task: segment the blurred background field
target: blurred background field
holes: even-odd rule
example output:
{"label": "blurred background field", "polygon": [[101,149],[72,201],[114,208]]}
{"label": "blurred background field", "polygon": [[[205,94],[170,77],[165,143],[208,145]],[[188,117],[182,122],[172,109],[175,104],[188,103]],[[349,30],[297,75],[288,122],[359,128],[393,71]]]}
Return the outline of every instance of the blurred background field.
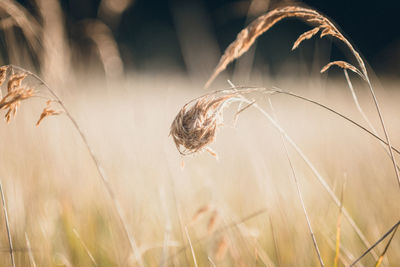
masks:
{"label": "blurred background field", "polygon": [[[223,51],[240,29],[258,15],[281,3],[258,0],[248,1],[172,1],[147,3],[141,0],[63,1],[50,0],[20,1],[5,0],[1,5],[1,63],[20,66],[39,74],[61,97],[77,121],[109,177],[145,266],[194,266],[189,237],[199,266],[317,266],[318,262],[301,208],[279,133],[263,116],[251,108],[242,113],[234,124],[234,107],[229,108],[213,149],[218,153],[218,160],[207,152],[182,158],[168,135],[171,122],[184,103],[207,92],[202,89]],[[48,117],[39,127],[35,126],[42,107],[36,98],[23,103],[16,119],[0,127],[2,163],[0,167],[0,177],[5,194],[17,266],[33,266],[32,256],[37,266],[137,266],[140,262],[132,251],[96,169],[81,139],[66,116]],[[280,124],[304,151],[338,196],[343,192],[343,204],[371,244],[377,240],[399,220],[398,187],[390,158],[376,140],[342,119],[316,106],[282,95],[271,96]],[[277,87],[309,97],[334,108],[364,125],[362,118],[355,107],[341,71],[335,70],[321,76],[319,69],[331,60],[348,56],[338,44],[316,38],[306,42],[298,51],[290,52],[292,42],[309,27],[294,21],[285,21],[261,38],[257,45],[216,80],[211,89],[229,88],[228,77],[237,85]],[[399,90],[399,36],[390,20],[385,22],[386,28],[371,28],[371,43],[348,31],[348,22],[360,23],[359,14],[337,22],[371,62],[372,77],[394,147],[400,147]],[[304,194],[311,221],[326,266],[333,266],[339,209],[328,196],[313,174],[294,150],[288,149]],[[342,217],[340,266],[347,266],[367,249],[346,220]],[[351,76],[363,107],[381,136],[378,117],[366,87],[358,78]],[[10,259],[3,213],[0,222],[0,266],[10,266]],[[400,238],[396,234],[381,266],[397,266],[400,261]],[[327,4],[322,6],[306,2],[335,19],[350,16],[345,11],[339,14]],[[368,253],[359,266],[372,266],[376,260]],[[43,86],[33,79],[26,79],[28,84],[42,91]],[[267,100],[260,97],[260,105],[270,111]],[[378,255],[383,251],[386,241],[375,249]],[[376,12],[377,26],[385,17]],[[367,14],[373,6],[360,9]],[[381,10],[395,10],[388,5]],[[391,32],[389,39],[384,33]]]}

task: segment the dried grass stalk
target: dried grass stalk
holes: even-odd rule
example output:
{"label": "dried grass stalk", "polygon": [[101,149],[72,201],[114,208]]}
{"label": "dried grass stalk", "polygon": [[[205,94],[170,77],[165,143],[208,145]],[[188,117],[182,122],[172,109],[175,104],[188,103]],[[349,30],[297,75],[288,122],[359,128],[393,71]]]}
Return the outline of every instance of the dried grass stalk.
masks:
{"label": "dried grass stalk", "polygon": [[393,231],[391,236],[383,251],[378,259],[378,260],[375,265],[375,267],[379,267],[380,266],[387,251],[396,233],[398,229],[398,224],[397,226],[394,231]]}
{"label": "dried grass stalk", "polygon": [[322,68],[320,72],[323,73],[327,71],[331,66],[337,66],[345,70],[348,69],[356,73],[361,77],[363,77],[363,76],[359,70],[355,67],[349,63],[348,63],[344,61],[334,61],[329,63]]}
{"label": "dried grass stalk", "polygon": [[52,101],[50,99],[48,102],[47,100],[46,106],[43,110],[38,121],[37,120],[36,126],[39,126],[43,119],[49,116],[53,116],[58,115],[62,113],[62,111],[57,111],[53,110],[50,106]]}
{"label": "dried grass stalk", "polygon": [[[20,75],[30,76],[40,82],[45,88],[42,93],[47,93],[47,96],[36,96],[38,97],[47,99],[47,105],[43,111],[37,124],[38,124],[46,117],[62,112],[67,116],[79,134],[91,157],[95,165],[102,182],[106,189],[110,197],[111,201],[124,232],[128,240],[133,253],[138,260],[138,266],[144,266],[143,260],[136,244],[136,242],[128,227],[124,213],[120,205],[115,193],[110,184],[106,174],[100,163],[94,153],[85,135],[72,115],[59,97],[40,77],[35,74],[20,67],[12,65],[7,65],[6,68],[24,73]],[[8,109],[6,116],[6,120],[9,121],[11,114],[15,115],[17,107],[19,106],[21,101],[30,98],[34,96],[34,90],[26,88],[19,83],[19,87],[11,87],[12,90],[6,96],[0,100],[0,109]],[[54,111],[48,106],[53,102],[57,103],[60,107],[62,111]],[[0,70],[0,78],[1,76],[1,68]]]}
{"label": "dried grass stalk", "polygon": [[[378,241],[377,241],[370,247],[359,257],[350,265],[348,266],[350,267],[354,266],[356,264],[365,256],[370,252],[379,244],[389,235],[392,233],[392,237],[390,238],[388,243],[387,246],[384,251],[388,249],[386,248],[390,245],[392,238],[396,232],[400,224],[400,221],[399,221],[394,225],[381,237],[380,237]],[[378,257],[376,262],[380,264],[379,259]]]}
{"label": "dried grass stalk", "polygon": [[[324,263],[322,258],[321,255],[319,247],[317,242],[315,236],[307,210],[303,197],[303,194],[301,190],[299,181],[296,174],[294,166],[290,157],[288,149],[286,145],[286,141],[284,136],[282,132],[280,134],[282,143],[285,153],[287,159],[291,170],[292,172],[292,176],[296,185],[297,192],[299,197],[300,201],[306,220],[313,244],[318,257],[319,262],[321,267],[324,267]],[[268,98],[273,117],[275,121],[279,121],[278,120],[274,110],[271,99],[269,98]]]}
{"label": "dried grass stalk", "polygon": [[0,69],[0,86],[5,82],[7,75],[8,66],[1,66]]}
{"label": "dried grass stalk", "polygon": [[185,231],[187,239],[188,239],[189,245],[190,246],[193,259],[193,260],[195,267],[199,266],[197,264],[197,262],[194,250],[191,239],[186,226],[185,227]]}
{"label": "dried grass stalk", "polygon": [[340,256],[341,235],[341,224],[342,219],[343,203],[344,192],[345,182],[342,187],[341,197],[340,201],[341,205],[340,204],[339,212],[337,220],[336,233],[335,256],[334,259],[334,267],[338,267]]}
{"label": "dried grass stalk", "polygon": [[[0,87],[7,79],[7,72],[10,70],[11,73],[8,78],[7,87],[7,92],[5,96],[0,98],[0,110],[7,110],[5,117],[6,122],[9,123],[12,117],[15,117],[20,106],[22,101],[31,98],[35,96],[36,92],[33,88],[30,88],[23,84],[24,79],[28,76],[29,73],[24,71],[14,73],[14,69],[10,66],[2,66],[0,69]],[[50,102],[55,101],[50,99],[47,103],[47,106],[43,112],[38,122],[42,121],[47,116],[59,114],[59,112],[54,111],[49,108]]]}
{"label": "dried grass stalk", "polygon": [[11,116],[15,117],[17,113],[18,108],[23,100],[33,97],[35,91],[31,88],[20,87],[20,88],[15,89],[12,91],[8,92],[6,96],[3,97],[0,101],[0,109],[3,110],[7,110],[7,112],[5,115],[5,119],[8,124],[11,120]]}
{"label": "dried grass stalk", "polygon": [[18,74],[13,74],[9,79],[7,87],[7,92],[9,93],[14,90],[20,87],[22,83],[22,81],[26,78],[27,74],[25,73],[16,73]]}
{"label": "dried grass stalk", "polygon": [[228,100],[234,97],[234,95],[230,95],[216,96],[211,94],[199,98],[194,104],[192,101],[183,106],[183,107],[177,115],[171,125],[170,134],[174,141],[179,152],[183,155],[193,154],[194,153],[205,150],[209,144],[213,142],[215,139],[218,126],[221,125],[223,120],[222,115],[222,111],[228,102]]}
{"label": "dried grass stalk", "polygon": [[349,49],[354,56],[358,63],[360,70],[349,64],[338,63],[332,62],[332,65],[344,66],[354,71],[367,82],[371,94],[373,99],[388,146],[389,153],[391,158],[399,187],[400,189],[400,175],[393,152],[389,135],[387,131],[378,101],[368,75],[364,62],[360,55],[351,44],[328,18],[312,9],[295,6],[289,6],[275,9],[261,16],[254,21],[247,27],[238,33],[236,40],[227,47],[218,64],[210,78],[205,85],[206,89],[218,75],[221,72],[227,67],[227,65],[247,51],[258,37],[262,34],[267,31],[278,22],[286,18],[297,18],[315,27],[314,29],[303,34],[297,39],[293,47],[296,48],[301,42],[314,36],[317,32],[321,30],[320,37],[330,36],[344,43]]}
{"label": "dried grass stalk", "polygon": [[0,182],[0,192],[2,201],[2,205],[4,214],[4,217],[6,228],[8,240],[10,257],[11,261],[11,266],[14,267],[15,267],[15,263],[14,252],[13,244],[12,240],[10,227],[9,222],[7,208],[7,206],[5,198],[1,181]]}
{"label": "dried grass stalk", "polygon": [[33,255],[29,239],[27,234],[25,231],[25,236],[26,244],[28,252],[29,259],[32,267],[36,267],[37,266],[34,258]]}
{"label": "dried grass stalk", "polygon": [[320,31],[321,31],[320,37],[329,36],[333,37],[345,43],[354,55],[363,73],[366,73],[365,65],[361,57],[351,44],[328,18],[324,17],[323,15],[312,9],[295,6],[286,6],[288,7],[279,8],[272,10],[258,18],[240,32],[237,36],[236,40],[228,46],[221,58],[211,77],[206,83],[205,88],[209,87],[213,80],[217,77],[219,73],[226,69],[227,65],[238,58],[248,50],[259,36],[268,30],[281,20],[288,18],[296,18],[302,20],[315,27],[311,30],[301,35],[296,41],[293,47],[293,49],[297,48],[301,42],[312,37]]}
{"label": "dried grass stalk", "polygon": [[300,44],[302,42],[305,40],[306,40],[310,39],[320,31],[320,28],[318,27],[316,27],[300,35],[296,41],[294,43],[292,50],[295,50]]}
{"label": "dried grass stalk", "polygon": [[[335,194],[322,175],[318,171],[294,141],[288,136],[283,128],[266,112],[255,103],[247,99],[242,95],[253,92],[257,92],[266,94],[270,93],[283,94],[304,100],[322,107],[352,123],[380,141],[388,144],[384,140],[353,120],[326,106],[310,99],[288,92],[283,91],[279,89],[268,90],[264,88],[257,88],[245,87],[245,89],[241,88],[234,88],[227,90],[216,91],[193,100],[186,104],[178,114],[171,126],[171,134],[177,147],[181,154],[187,154],[194,153],[201,150],[204,146],[209,144],[215,139],[214,135],[210,135],[206,144],[202,147],[196,147],[193,145],[204,143],[194,139],[197,137],[202,138],[201,134],[195,134],[203,129],[196,129],[196,132],[191,136],[186,126],[182,124],[188,121],[194,121],[198,120],[199,113],[204,113],[204,103],[212,99],[224,99],[225,103],[231,103],[235,101],[246,104],[250,104],[264,115],[273,125],[278,131],[282,133],[285,139],[296,151],[310,168],[318,180],[328,193],[336,205],[340,208],[341,204],[339,199]],[[370,244],[356,223],[345,208],[342,209],[343,214],[366,247],[370,247]],[[176,131],[182,131],[185,133],[177,136],[182,139],[177,139],[175,135]],[[222,107],[218,110],[219,114],[215,112],[211,114],[218,114],[222,117]],[[378,259],[377,254],[372,250],[373,256]],[[399,153],[399,150],[389,145],[395,151]],[[215,134],[217,129],[213,129],[212,133]],[[198,108],[200,111],[189,110]],[[188,111],[188,105],[193,105]],[[183,153],[187,150],[191,153]]]}

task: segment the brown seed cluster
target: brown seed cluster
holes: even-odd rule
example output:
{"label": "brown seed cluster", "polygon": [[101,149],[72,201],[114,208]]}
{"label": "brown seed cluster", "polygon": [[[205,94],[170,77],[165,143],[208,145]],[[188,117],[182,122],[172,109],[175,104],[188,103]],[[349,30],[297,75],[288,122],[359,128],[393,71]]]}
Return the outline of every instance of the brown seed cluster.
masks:
{"label": "brown seed cluster", "polygon": [[[23,81],[29,74],[25,72],[14,73],[14,69],[10,66],[0,66],[0,88],[6,81],[8,76],[7,89],[7,93],[3,98],[0,89],[0,110],[6,110],[5,119],[8,124],[13,116],[15,117],[20,106],[22,101],[31,98],[35,96],[35,90],[22,83]],[[53,115],[57,115],[61,113],[60,111],[56,111],[50,108],[50,103],[55,101],[50,99],[47,104],[42,113],[39,120],[38,119],[37,126],[45,117]],[[11,74],[7,73],[11,72]]]}
{"label": "brown seed cluster", "polygon": [[51,108],[50,107],[50,106],[53,101],[50,100],[46,102],[46,106],[43,110],[38,121],[37,120],[36,126],[39,126],[43,119],[49,116],[53,116],[58,115],[62,113],[62,111],[56,111]]}
{"label": "brown seed cluster", "polygon": [[183,106],[183,107],[175,118],[171,125],[170,134],[173,138],[178,150],[182,155],[186,155],[202,151],[207,148],[207,146],[215,140],[217,129],[219,125],[221,125],[223,120],[222,115],[222,110],[226,103],[227,104],[229,99],[233,98],[234,94],[219,96],[211,94],[199,98],[193,103],[192,101]]}
{"label": "brown seed cluster", "polygon": [[329,63],[322,68],[320,72],[322,73],[326,72],[329,68],[333,66],[337,66],[343,69],[348,69],[356,73],[361,77],[364,78],[363,74],[355,67],[347,62],[343,61],[334,61]]}
{"label": "brown seed cluster", "polygon": [[[0,103],[0,110],[7,110],[5,116],[5,120],[10,123],[11,116],[15,117],[17,113],[18,108],[20,107],[21,101],[30,98],[34,95],[34,90],[23,85],[22,86],[22,82],[27,75],[23,73],[16,73],[18,74],[13,74],[9,77],[7,85],[7,94],[1,98]],[[2,66],[0,69],[0,86],[6,81],[8,68],[7,66]]]}
{"label": "brown seed cluster", "polygon": [[313,28],[299,36],[293,45],[292,50],[296,49],[303,41],[311,38],[320,32],[320,37],[329,36],[344,43],[351,51],[356,59],[361,70],[356,72],[362,77],[366,75],[366,69],[363,60],[359,54],[331,21],[323,15],[312,9],[295,6],[288,6],[281,8],[277,8],[259,17],[241,31],[238,33],[236,40],[229,45],[220,59],[218,64],[205,86],[206,89],[218,75],[221,72],[234,60],[238,58],[248,50],[259,36],[266,32],[277,23],[282,20],[288,18],[296,18],[304,21],[313,26]]}

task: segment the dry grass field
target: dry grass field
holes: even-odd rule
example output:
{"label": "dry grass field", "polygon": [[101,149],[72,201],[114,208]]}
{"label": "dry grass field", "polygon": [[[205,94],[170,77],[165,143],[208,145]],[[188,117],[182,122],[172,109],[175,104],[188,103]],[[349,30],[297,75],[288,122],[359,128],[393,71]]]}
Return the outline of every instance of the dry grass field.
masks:
{"label": "dry grass field", "polygon": [[[354,266],[398,266],[400,261],[400,237],[396,233],[399,222],[399,185],[393,163],[400,158],[395,149],[400,148],[400,132],[399,80],[387,77],[372,77],[370,82],[363,60],[350,44],[326,18],[305,9],[288,8],[269,13],[264,22],[260,19],[243,31],[222,57],[209,83],[211,89],[203,89],[204,83],[177,72],[127,72],[115,79],[115,68],[105,69],[105,74],[73,72],[58,85],[54,85],[58,75],[48,75],[50,86],[62,101],[47,91],[46,86],[30,74],[13,88],[8,83],[13,76],[10,72],[2,86],[1,116],[21,103],[16,117],[0,127],[1,164],[0,177],[3,208],[0,217],[0,266],[320,266],[349,266],[372,247]],[[288,17],[299,17],[317,24],[311,31],[301,36],[295,46],[317,34],[328,35],[343,42],[352,52],[355,66],[339,61],[328,73],[307,75],[283,74],[271,77],[258,69],[251,71],[250,83],[240,84],[240,77],[233,77],[234,85],[266,88],[248,94],[234,89],[222,78],[212,81],[232,61],[247,51],[257,37],[278,21]],[[172,122],[185,103],[218,89],[227,89],[231,97],[248,104],[244,106],[235,102],[216,112],[204,112],[207,118],[219,117],[216,134],[196,136],[191,133],[189,143],[207,137],[207,143],[192,155],[182,156],[175,145],[176,131],[169,135]],[[370,90],[370,85],[376,94],[393,151],[362,128],[373,131],[360,113],[342,71],[348,71],[360,105],[381,139],[387,142]],[[360,127],[321,106],[283,93],[266,93],[266,89],[289,91],[329,107],[358,123]],[[60,63],[52,74],[60,74],[65,66]],[[115,49],[103,31],[101,39]],[[28,92],[24,86],[35,89],[33,98]],[[196,119],[197,113],[185,121],[189,124]],[[40,113],[46,117],[36,126]],[[48,99],[53,100],[42,113]],[[188,125],[183,125],[184,132],[190,130]]]}
{"label": "dry grass field", "polygon": [[[318,264],[278,131],[255,110],[249,109],[242,113],[234,126],[233,112],[226,111],[224,127],[219,131],[216,143],[210,146],[218,153],[219,160],[207,153],[181,158],[168,134],[171,122],[181,105],[202,92],[182,77],[170,75],[154,80],[152,75],[140,74],[108,87],[96,83],[83,81],[71,86],[72,90],[62,94],[64,100],[79,123],[108,175],[127,219],[128,226],[135,238],[145,265],[158,265],[164,257],[168,266],[185,266],[194,265],[185,230],[185,226],[192,242],[198,265],[209,265],[207,257],[211,258],[217,266],[309,266]],[[25,235],[29,238],[32,254],[38,266],[62,265],[69,266],[88,266],[93,264],[86,251],[85,245],[99,266],[134,265],[135,259],[95,167],[79,136],[65,116],[49,117],[38,127],[34,126],[41,108],[33,101],[23,103],[17,118],[1,128],[3,164],[0,169],[8,210],[17,266],[29,266],[29,256]],[[398,189],[390,159],[377,141],[349,123],[316,106],[280,95],[271,97],[282,126],[301,148],[339,197],[344,183],[343,203],[370,243],[376,242],[398,219],[399,209],[397,202]],[[335,253],[336,227],[339,211],[308,167],[293,149],[289,148],[322,256],[327,263],[332,263]],[[308,80],[282,80],[276,83],[331,106],[355,119],[361,121],[344,81],[331,81],[322,86],[311,85]],[[386,90],[379,93],[388,127],[392,134],[399,130],[397,81],[385,83]],[[366,249],[346,220],[342,218],[341,239],[343,263],[348,264]],[[394,266],[399,260],[400,241],[395,237],[387,253],[387,262]],[[1,220],[2,266],[10,264],[4,221]],[[366,104],[368,114],[375,114],[366,92],[361,92],[361,102]],[[366,267],[374,263],[374,258],[369,255],[362,262]],[[266,86],[270,81],[262,81],[262,77],[254,77],[255,83]],[[205,206],[210,207],[193,222],[196,213]],[[393,134],[393,142],[396,147],[400,140]],[[384,241],[376,251],[380,253],[384,247]],[[210,227],[210,220],[215,216],[215,222]],[[89,89],[80,91],[81,85]]]}

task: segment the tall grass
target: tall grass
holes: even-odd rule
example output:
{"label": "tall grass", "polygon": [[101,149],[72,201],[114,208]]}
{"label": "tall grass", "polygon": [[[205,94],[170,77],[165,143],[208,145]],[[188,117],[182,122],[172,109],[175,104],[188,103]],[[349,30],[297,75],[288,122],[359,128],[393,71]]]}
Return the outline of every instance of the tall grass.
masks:
{"label": "tall grass", "polygon": [[[124,0],[119,5],[103,0],[98,15],[113,22],[110,27],[95,20],[83,23],[87,29],[87,35],[96,43],[107,77],[117,77],[106,86],[96,74],[89,74],[80,79],[68,70],[69,79],[55,89],[33,72],[10,64],[0,68],[0,83],[2,91],[0,109],[9,125],[0,128],[2,161],[0,165],[1,191],[4,214],[0,224],[5,234],[0,236],[0,266],[33,266],[297,266],[355,264],[362,266],[395,264],[399,261],[398,216],[398,186],[393,184],[391,163],[398,175],[396,159],[398,137],[389,138],[388,130],[398,131],[396,98],[400,97],[396,91],[379,91],[386,117],[384,121],[363,60],[359,54],[331,21],[313,9],[293,7],[275,9],[260,17],[239,33],[237,40],[228,47],[207,85],[233,60],[239,57],[251,47],[258,36],[284,18],[301,18],[314,27],[294,41],[293,49],[320,32],[320,37],[329,36],[344,43],[354,55],[356,66],[344,61],[329,62],[321,71],[337,66],[343,69],[346,80],[331,80],[325,98],[315,97],[321,88],[310,88],[307,80],[280,77],[275,81],[291,91],[275,88],[265,88],[265,84],[233,87],[196,97],[200,93],[187,89],[194,85],[181,75],[141,74],[123,80],[123,68],[117,45],[109,29],[117,25],[122,12],[132,3]],[[365,103],[365,94],[356,95],[348,70],[360,76],[369,87],[384,135],[380,136],[368,114],[372,111],[361,106]],[[5,1],[0,7],[8,12],[16,26],[22,27],[31,17],[21,18],[25,11],[12,1]],[[171,119],[185,99],[194,99],[180,109],[171,127],[175,148],[167,134]],[[57,25],[46,25],[53,29],[63,46],[62,17]],[[44,66],[53,60],[50,48],[36,48],[48,56],[42,58]],[[40,1],[42,15],[47,24],[53,15],[46,10],[46,1]],[[23,34],[34,43],[41,29],[33,35],[27,25]],[[346,201],[337,197],[346,178]],[[264,101],[266,96],[274,101],[274,109]],[[235,125],[234,130],[222,130],[223,125]],[[360,113],[367,126],[355,120]],[[350,88],[352,99],[341,88]],[[109,5],[114,6],[114,13],[106,12]],[[107,54],[111,54],[114,61],[110,63]],[[306,87],[311,95],[303,95]],[[111,68],[116,61],[119,69]]]}

